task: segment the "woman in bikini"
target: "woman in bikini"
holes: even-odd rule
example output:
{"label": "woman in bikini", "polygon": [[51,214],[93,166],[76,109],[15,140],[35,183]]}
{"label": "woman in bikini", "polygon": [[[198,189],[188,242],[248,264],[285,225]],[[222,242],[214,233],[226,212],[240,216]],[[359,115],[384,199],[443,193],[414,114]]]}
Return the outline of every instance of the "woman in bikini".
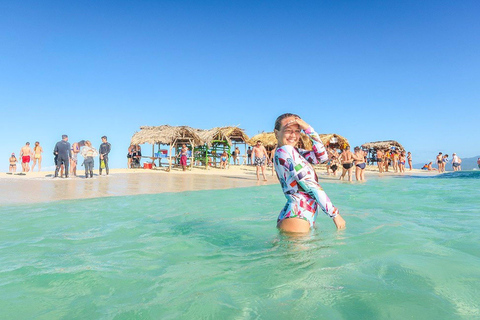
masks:
{"label": "woman in bikini", "polygon": [[409,167],[409,170],[412,171],[412,159],[411,152],[408,152],[407,155],[407,159]]}
{"label": "woman in bikini", "polygon": [[[278,117],[275,123],[275,133],[278,143],[275,153],[274,163],[276,172],[287,201],[277,220],[277,228],[287,232],[307,232],[314,227],[318,212],[321,210],[331,218],[338,229],[345,229],[345,221],[341,216],[319,184],[317,175],[312,165],[324,162],[329,158],[318,134],[303,120],[298,115],[286,113]],[[310,138],[313,145],[313,150],[309,151],[296,148],[302,129]]]}
{"label": "woman in bikini", "polygon": [[34,169],[34,168],[38,160],[38,172],[42,171],[41,170],[42,155],[43,149],[40,145],[39,141],[35,142],[34,151],[34,156],[32,168],[32,173]]}
{"label": "woman in bikini", "polygon": [[16,164],[18,161],[15,155],[15,153],[12,153],[10,158],[9,159],[9,172],[11,173],[15,173],[16,171]]}
{"label": "woman in bikini", "polygon": [[365,181],[365,177],[364,173],[366,166],[366,164],[364,160],[365,158],[365,154],[363,150],[360,150],[362,149],[358,146],[354,148],[355,153],[354,153],[353,157],[356,169],[355,170],[356,181]]}
{"label": "woman in bikini", "polygon": [[406,156],[404,151],[402,151],[399,156],[399,160],[398,164],[399,166],[399,171],[400,173],[404,173],[405,171],[405,166]]}

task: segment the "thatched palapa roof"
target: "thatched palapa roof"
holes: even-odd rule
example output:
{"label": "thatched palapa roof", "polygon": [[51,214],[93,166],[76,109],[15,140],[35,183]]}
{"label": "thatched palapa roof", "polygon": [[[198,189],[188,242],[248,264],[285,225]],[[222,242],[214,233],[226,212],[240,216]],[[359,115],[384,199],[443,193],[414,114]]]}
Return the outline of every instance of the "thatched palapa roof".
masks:
{"label": "thatched palapa roof", "polygon": [[174,142],[178,144],[194,142],[196,146],[203,144],[203,141],[193,128],[186,126],[175,126],[163,125],[161,126],[144,126],[140,127],[140,131],[134,134],[131,140],[131,144],[142,144],[146,143],[153,144],[160,144],[169,145],[174,143]]}
{"label": "thatched palapa roof", "polygon": [[231,147],[233,142],[245,143],[249,138],[244,131],[244,130],[237,127],[229,126],[225,127],[217,127],[207,130],[196,129],[197,134],[200,136],[203,141],[203,143],[208,145],[210,148],[212,143],[215,140],[222,141],[226,141]]}
{"label": "thatched palapa roof", "polygon": [[344,150],[347,148],[346,147],[350,146],[348,140],[344,137],[334,133],[332,134],[320,134],[320,139],[321,137],[322,142],[325,146],[329,146],[336,149]]}
{"label": "thatched palapa roof", "polygon": [[363,144],[361,147],[365,149],[372,149],[376,150],[381,149],[390,149],[391,147],[395,147],[395,148],[400,150],[401,151],[405,151],[405,150],[402,145],[398,142],[393,140],[386,140],[388,141],[383,141],[371,142]]}
{"label": "thatched palapa roof", "polygon": [[[320,137],[324,145],[343,150],[350,144],[347,139],[337,134],[320,134]],[[248,142],[251,146],[255,145],[257,140],[260,140],[264,146],[268,149],[273,149],[277,144],[277,140],[273,131],[267,133],[261,133],[251,138]],[[312,143],[307,134],[301,133],[300,139],[299,143],[297,147],[308,150],[312,150]]]}
{"label": "thatched palapa roof", "polygon": [[[262,133],[255,135],[255,136],[248,140],[248,144],[252,146],[255,146],[257,141],[260,140],[267,150],[271,150],[277,146],[277,140],[274,132],[269,132],[267,133]],[[300,140],[297,146],[298,147],[304,149],[310,150],[312,148],[312,144],[309,137],[305,134],[301,132]]]}

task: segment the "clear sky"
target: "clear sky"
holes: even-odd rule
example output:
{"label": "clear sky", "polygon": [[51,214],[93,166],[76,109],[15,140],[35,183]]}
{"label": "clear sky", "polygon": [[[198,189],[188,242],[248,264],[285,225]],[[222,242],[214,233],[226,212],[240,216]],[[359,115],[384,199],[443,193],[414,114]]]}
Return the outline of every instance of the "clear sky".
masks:
{"label": "clear sky", "polygon": [[431,161],[439,151],[450,154],[454,152],[465,158],[480,155],[480,34],[480,1],[414,1],[36,1],[0,1],[0,102],[2,113],[0,124],[0,171],[8,171],[8,159],[11,152],[18,154],[25,142],[40,141],[44,149],[44,167],[53,166],[53,147],[63,133],[68,134],[71,142],[89,138],[98,148],[101,135],[107,135],[113,148],[110,160],[112,167],[126,167],[126,155],[131,136],[143,125],[185,125],[206,129],[217,126],[238,125],[250,136],[262,131],[272,131],[275,118],[283,112],[297,112],[320,133],[337,133],[347,138],[353,146],[372,141],[395,139],[413,154],[414,163]]}

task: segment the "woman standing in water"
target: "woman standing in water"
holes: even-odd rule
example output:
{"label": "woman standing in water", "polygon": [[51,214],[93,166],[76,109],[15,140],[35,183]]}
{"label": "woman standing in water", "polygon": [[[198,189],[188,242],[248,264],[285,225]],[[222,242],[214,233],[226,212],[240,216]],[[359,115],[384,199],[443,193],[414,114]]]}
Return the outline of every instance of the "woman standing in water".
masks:
{"label": "woman standing in water", "polygon": [[[287,113],[278,117],[275,123],[275,133],[278,143],[278,147],[275,152],[274,166],[287,201],[277,220],[277,227],[283,231],[292,232],[307,232],[314,226],[319,208],[330,216],[338,229],[345,229],[345,221],[341,216],[319,184],[317,175],[311,164],[317,164],[325,161],[329,158],[318,134],[303,120],[298,115]],[[313,151],[308,151],[296,148],[302,130],[309,136],[313,144]]]}

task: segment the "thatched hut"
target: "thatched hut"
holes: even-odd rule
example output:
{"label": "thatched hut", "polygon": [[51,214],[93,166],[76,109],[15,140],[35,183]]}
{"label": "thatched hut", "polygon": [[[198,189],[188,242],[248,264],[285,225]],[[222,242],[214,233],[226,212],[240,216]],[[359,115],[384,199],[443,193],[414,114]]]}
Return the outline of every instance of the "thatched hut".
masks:
{"label": "thatched hut", "polygon": [[208,157],[212,155],[215,165],[222,152],[225,151],[231,156],[231,148],[239,144],[245,144],[245,155],[246,153],[246,142],[249,138],[243,129],[233,126],[227,126],[225,127],[217,127],[207,130],[196,129],[197,133],[202,139],[204,144],[202,146],[198,146],[195,151],[197,158],[208,167]]}
{"label": "thatched hut", "polygon": [[348,140],[344,137],[340,135],[334,133],[332,134],[320,134],[320,139],[321,137],[322,143],[326,146],[328,146],[335,149],[344,150],[349,146],[350,146]]}
{"label": "thatched hut", "polygon": [[[266,133],[265,132],[256,135],[250,139],[248,140],[248,144],[252,146],[255,146],[257,141],[261,141],[265,148],[266,148],[267,152],[269,152],[277,146],[277,140],[274,132],[270,132]],[[310,139],[306,134],[302,133],[301,134],[300,139],[298,144],[297,147],[304,149],[309,150],[312,148],[312,144]]]}
{"label": "thatched hut", "polygon": [[[152,144],[152,160],[156,159],[154,151],[154,146],[157,145],[168,145],[170,150],[170,155],[172,155],[172,149],[184,144],[189,145],[193,148],[197,145],[202,145],[203,141],[193,128],[186,126],[176,126],[162,125],[160,126],[144,126],[140,127],[140,131],[135,133],[132,137],[131,144],[143,144],[145,143]],[[169,165],[169,169],[171,168],[172,162],[170,156]],[[193,165],[193,153],[192,151],[191,161],[191,165]]]}
{"label": "thatched hut", "polygon": [[363,149],[368,152],[367,157],[372,163],[376,161],[377,161],[377,159],[376,154],[377,150],[389,150],[393,148],[398,150],[401,151],[405,151],[404,147],[398,142],[393,140],[389,140],[385,141],[379,141],[366,143],[361,145],[362,149]]}

